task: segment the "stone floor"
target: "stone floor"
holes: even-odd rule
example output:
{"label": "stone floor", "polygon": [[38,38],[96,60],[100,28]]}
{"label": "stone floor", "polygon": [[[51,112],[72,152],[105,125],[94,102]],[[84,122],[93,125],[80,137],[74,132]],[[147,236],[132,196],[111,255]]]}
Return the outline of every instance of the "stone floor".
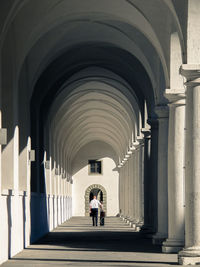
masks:
{"label": "stone floor", "polygon": [[154,267],[161,266],[177,266],[177,254],[162,254],[160,247],[151,244],[151,240],[142,238],[139,233],[134,232],[128,225],[119,218],[113,217],[106,218],[105,226],[91,227],[91,219],[86,217],[74,217],[57,228],[35,244],[30,246],[10,260],[3,264],[2,267],[19,266],[35,266],[39,267],[46,266],[112,266],[150,266]]}

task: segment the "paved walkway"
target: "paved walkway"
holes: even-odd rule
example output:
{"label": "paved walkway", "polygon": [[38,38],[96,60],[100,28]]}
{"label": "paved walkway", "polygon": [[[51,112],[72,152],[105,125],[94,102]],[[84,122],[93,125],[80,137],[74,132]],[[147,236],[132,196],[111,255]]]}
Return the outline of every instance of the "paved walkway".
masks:
{"label": "paved walkway", "polygon": [[35,266],[39,267],[56,266],[125,266],[150,266],[154,267],[161,266],[177,266],[177,254],[162,254],[160,247],[152,245],[150,240],[148,239],[141,238],[139,233],[134,232],[132,229],[119,218],[113,217],[106,218],[106,223],[104,227],[91,227],[91,218],[83,217],[73,217],[68,221],[61,225],[38,242],[24,250],[13,258],[2,265],[2,267],[21,266]]}

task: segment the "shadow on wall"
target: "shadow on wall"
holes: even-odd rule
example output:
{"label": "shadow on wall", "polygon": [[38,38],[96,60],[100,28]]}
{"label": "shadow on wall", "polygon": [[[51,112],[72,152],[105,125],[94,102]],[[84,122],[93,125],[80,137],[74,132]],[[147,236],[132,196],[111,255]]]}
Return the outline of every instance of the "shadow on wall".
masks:
{"label": "shadow on wall", "polygon": [[47,214],[48,214],[47,200],[47,196],[45,193],[41,194],[36,193],[32,192],[31,195],[31,220],[31,238],[30,240],[32,244],[34,242],[44,235],[49,232],[49,227],[48,218]]}
{"label": "shadow on wall", "polygon": [[[46,193],[46,188],[45,179],[41,179],[43,180],[43,183],[41,187],[41,181],[39,186],[40,192],[33,192],[36,191],[34,187],[36,181],[32,182],[31,183],[31,199],[30,203],[31,217],[31,235],[30,242],[32,243],[34,242],[49,232],[49,219],[48,217],[50,205],[49,207],[48,203],[48,197]],[[31,180],[35,178],[34,174],[35,174],[35,165],[38,159],[36,159],[36,162],[32,162],[31,175]],[[44,174],[40,176],[44,178]],[[40,173],[42,170],[42,168],[40,168]],[[43,171],[44,172],[44,168]]]}

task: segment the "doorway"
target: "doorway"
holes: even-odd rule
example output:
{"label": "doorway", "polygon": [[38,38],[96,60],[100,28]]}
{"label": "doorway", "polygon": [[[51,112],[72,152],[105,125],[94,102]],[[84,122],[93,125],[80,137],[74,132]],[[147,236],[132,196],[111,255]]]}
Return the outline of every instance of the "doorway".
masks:
{"label": "doorway", "polygon": [[106,213],[107,209],[107,194],[105,188],[102,186],[97,184],[93,184],[86,189],[85,194],[85,216],[89,216],[89,204],[91,200],[92,200],[94,195],[96,195],[98,200],[101,201],[103,201],[103,206]]}

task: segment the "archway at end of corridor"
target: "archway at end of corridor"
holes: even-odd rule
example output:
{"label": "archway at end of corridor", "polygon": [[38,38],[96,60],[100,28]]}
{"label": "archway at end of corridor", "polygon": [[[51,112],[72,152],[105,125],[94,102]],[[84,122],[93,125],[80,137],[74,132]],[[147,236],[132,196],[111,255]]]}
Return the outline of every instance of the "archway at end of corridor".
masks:
{"label": "archway at end of corridor", "polygon": [[89,203],[92,198],[93,195],[96,195],[98,200],[101,201],[103,201],[103,204],[105,212],[107,211],[107,193],[105,189],[102,185],[97,184],[93,184],[88,187],[85,192],[85,216],[88,216],[89,214]]}

